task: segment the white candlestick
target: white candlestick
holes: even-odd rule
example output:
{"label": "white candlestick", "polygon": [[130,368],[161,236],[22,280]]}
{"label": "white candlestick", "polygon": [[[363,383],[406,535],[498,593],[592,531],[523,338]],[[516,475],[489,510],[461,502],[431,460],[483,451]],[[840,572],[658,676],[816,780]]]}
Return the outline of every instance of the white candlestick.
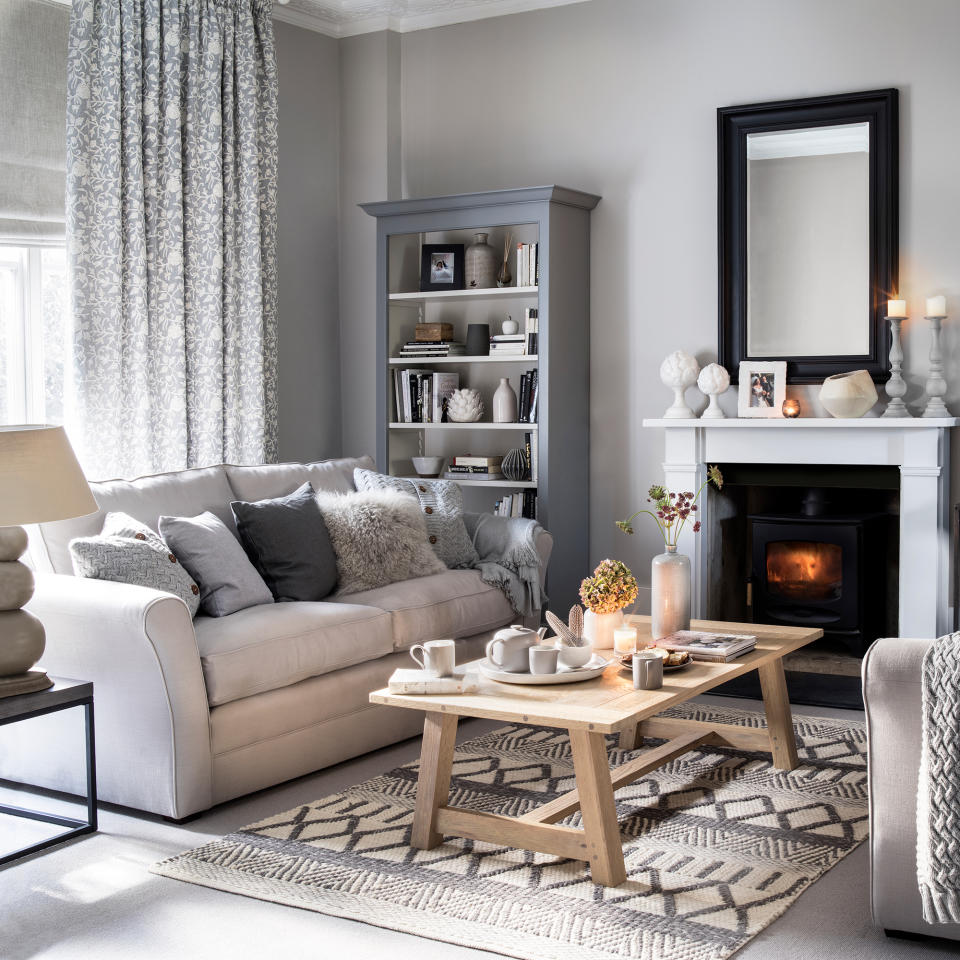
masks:
{"label": "white candlestick", "polygon": [[907,317],[906,308],[906,301],[899,299],[887,300],[887,317],[904,319]]}
{"label": "white candlestick", "polygon": [[621,627],[614,630],[614,652],[620,654],[631,654],[636,651],[637,643],[637,632],[636,628],[630,627]]}
{"label": "white candlestick", "polygon": [[942,317],[946,316],[946,298],[942,295],[926,298],[926,317]]}

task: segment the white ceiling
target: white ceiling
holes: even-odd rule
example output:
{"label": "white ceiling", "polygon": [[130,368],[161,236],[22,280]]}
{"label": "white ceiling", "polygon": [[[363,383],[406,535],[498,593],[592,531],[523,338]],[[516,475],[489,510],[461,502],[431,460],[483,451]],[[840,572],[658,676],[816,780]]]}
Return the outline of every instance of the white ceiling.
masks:
{"label": "white ceiling", "polygon": [[292,0],[282,5],[275,0],[273,18],[337,37],[344,37],[387,29],[403,32],[587,1],[583,0]]}

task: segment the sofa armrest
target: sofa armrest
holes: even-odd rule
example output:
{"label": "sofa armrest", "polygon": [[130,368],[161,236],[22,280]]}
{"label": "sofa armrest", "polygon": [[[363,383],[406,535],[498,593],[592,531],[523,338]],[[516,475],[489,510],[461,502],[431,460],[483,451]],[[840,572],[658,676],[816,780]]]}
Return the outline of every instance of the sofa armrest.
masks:
{"label": "sofa armrest", "polygon": [[[28,607],[45,625],[47,636],[46,651],[39,664],[53,675],[93,681],[99,795],[103,800],[179,819],[212,805],[209,713],[201,664],[190,614],[182,600],[166,593],[134,585],[55,574],[38,574],[35,594]],[[27,779],[22,776],[37,743],[11,757],[12,739],[2,741],[2,776],[80,793],[79,786],[62,782],[66,772],[53,770],[61,782],[49,784],[49,751],[38,751]]]}
{"label": "sofa armrest", "polygon": [[863,695],[866,713],[871,865],[871,908],[874,922],[887,929],[960,939],[960,924],[930,925],[923,920],[916,865],[916,808],[922,733],[922,664],[924,656],[934,641],[930,639],[881,638],[868,649],[862,665]]}

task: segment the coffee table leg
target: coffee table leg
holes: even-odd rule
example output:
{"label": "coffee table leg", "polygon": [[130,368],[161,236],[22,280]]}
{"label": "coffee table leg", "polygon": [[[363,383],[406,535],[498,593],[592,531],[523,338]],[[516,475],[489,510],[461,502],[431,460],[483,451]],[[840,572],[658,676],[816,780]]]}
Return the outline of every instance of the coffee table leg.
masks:
{"label": "coffee table leg", "polygon": [[425,718],[411,841],[412,846],[421,849],[431,849],[442,843],[442,835],[435,830],[437,807],[447,806],[458,719],[456,715],[441,713],[427,713]]}
{"label": "coffee table leg", "polygon": [[583,825],[589,852],[592,878],[594,882],[606,886],[617,886],[627,880],[610,771],[607,761],[605,737],[601,734],[582,730],[569,730]]}
{"label": "coffee table leg", "polygon": [[781,769],[793,770],[798,764],[798,759],[790,706],[782,659],[778,659],[758,668],[767,722],[771,750],[774,766]]}
{"label": "coffee table leg", "polygon": [[623,750],[639,750],[643,745],[644,739],[640,732],[640,724],[635,722],[632,726],[625,728],[620,732],[619,739],[619,748]]}

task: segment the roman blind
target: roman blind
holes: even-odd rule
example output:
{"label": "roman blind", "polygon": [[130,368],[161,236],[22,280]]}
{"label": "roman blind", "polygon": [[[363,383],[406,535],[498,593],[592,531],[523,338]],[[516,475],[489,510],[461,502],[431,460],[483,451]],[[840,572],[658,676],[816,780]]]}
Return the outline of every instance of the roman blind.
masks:
{"label": "roman blind", "polygon": [[65,230],[65,154],[67,46],[70,8],[43,0],[4,0],[0,5],[0,178],[0,239],[29,240],[63,238]]}

